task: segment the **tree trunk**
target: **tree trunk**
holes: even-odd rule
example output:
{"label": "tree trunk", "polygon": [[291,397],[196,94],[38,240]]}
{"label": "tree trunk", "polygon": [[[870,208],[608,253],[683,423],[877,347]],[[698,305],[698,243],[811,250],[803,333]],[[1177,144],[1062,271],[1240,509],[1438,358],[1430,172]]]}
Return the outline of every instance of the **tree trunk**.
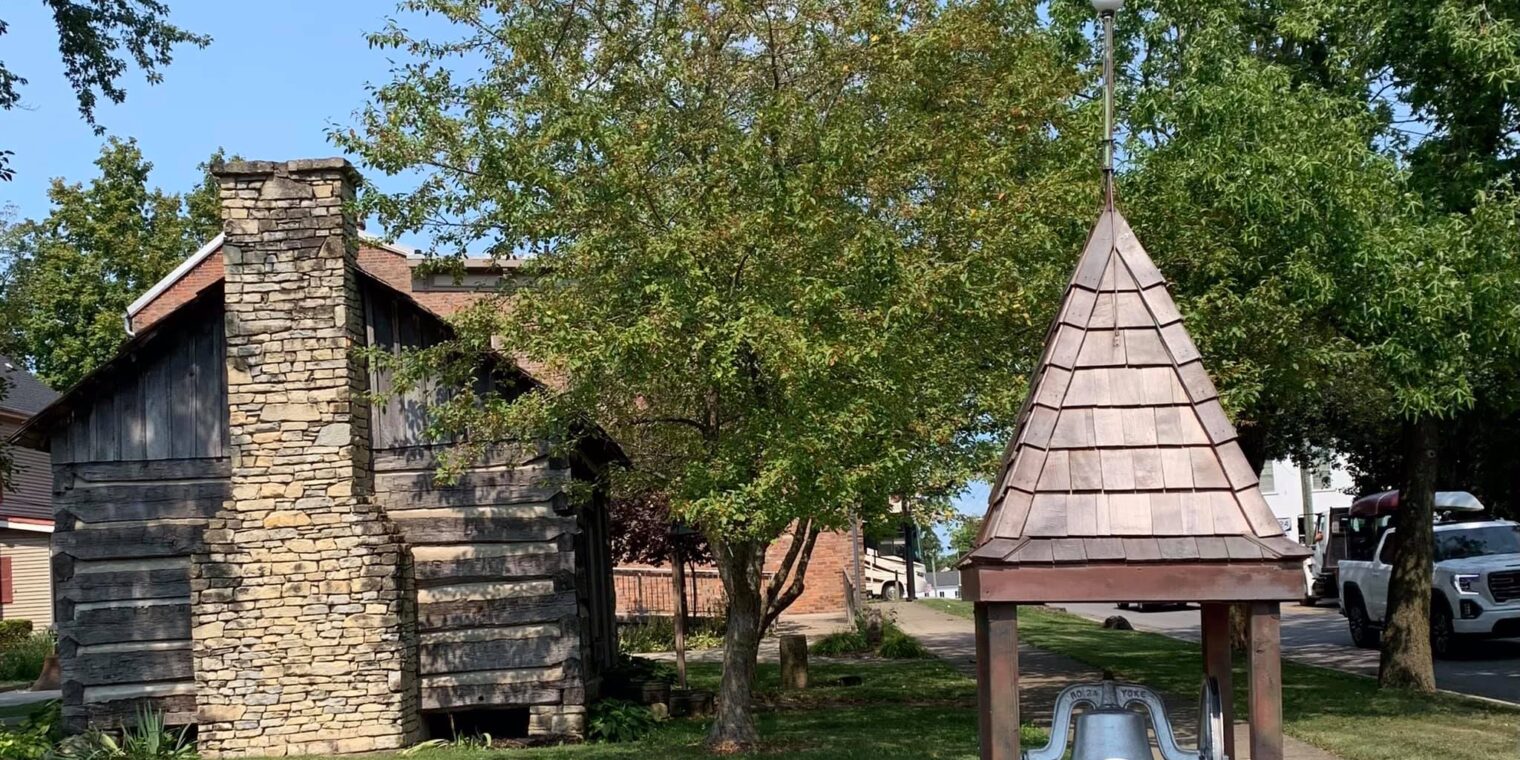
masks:
{"label": "tree trunk", "polygon": [[715,719],[707,737],[707,746],[713,751],[729,753],[752,747],[758,740],[752,709],[752,694],[761,633],[763,612],[762,571],[767,544],[761,540],[726,542],[710,538],[715,563],[726,591],[729,605],[723,659],[723,669],[717,701]]}
{"label": "tree trunk", "polygon": [[1228,617],[1230,645],[1232,652],[1244,655],[1248,654],[1251,648],[1249,626],[1249,605],[1236,603],[1229,605]]}
{"label": "tree trunk", "polygon": [[1426,416],[1406,423],[1404,432],[1406,441],[1405,476],[1393,525],[1393,558],[1388,593],[1387,613],[1378,681],[1382,687],[1434,692],[1435,684],[1430,637],[1432,586],[1434,495],[1437,477],[1439,428],[1435,418]]}

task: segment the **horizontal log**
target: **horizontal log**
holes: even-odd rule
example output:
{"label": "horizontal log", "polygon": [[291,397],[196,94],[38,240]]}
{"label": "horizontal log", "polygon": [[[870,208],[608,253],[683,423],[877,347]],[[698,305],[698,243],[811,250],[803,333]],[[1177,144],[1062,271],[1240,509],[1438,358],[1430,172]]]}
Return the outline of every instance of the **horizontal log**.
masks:
{"label": "horizontal log", "polygon": [[82,529],[55,535],[53,539],[53,552],[87,560],[125,558],[163,557],[189,555],[200,548],[205,524],[189,523],[125,523],[106,527]]}
{"label": "horizontal log", "polygon": [[553,483],[564,484],[571,481],[569,469],[554,469],[547,467],[546,459],[536,459],[529,463],[517,466],[494,467],[490,469],[467,469],[460,472],[447,481],[441,482],[434,471],[402,471],[378,473],[375,479],[376,492],[438,490],[462,490],[491,487],[521,487]]}
{"label": "horizontal log", "polygon": [[125,725],[134,724],[144,709],[163,714],[166,724],[172,726],[186,726],[195,724],[197,709],[195,694],[174,694],[165,696],[113,700],[104,702],[71,702],[66,699],[62,714],[65,730],[71,733],[77,733],[92,727],[103,729],[113,729]]}
{"label": "horizontal log", "polygon": [[192,651],[189,647],[177,649],[128,651],[76,654],[68,666],[67,678],[84,686],[111,685],[165,681],[185,681],[194,679]]}
{"label": "horizontal log", "polygon": [[556,482],[518,485],[436,489],[401,489],[376,493],[377,503],[393,509],[410,509],[436,507],[455,507],[496,505],[549,504],[555,511],[564,512],[570,509],[569,499],[564,493],[563,484]]}
{"label": "horizontal log", "polygon": [[78,603],[183,597],[187,602],[190,594],[188,566],[142,570],[90,573],[81,573],[67,579],[56,579],[55,586],[58,597]]}
{"label": "horizontal log", "polygon": [[66,473],[80,480],[94,482],[108,482],[178,480],[231,478],[231,467],[230,458],[187,459],[84,463],[56,465],[54,469],[55,474]]}
{"label": "horizontal log", "polygon": [[564,592],[538,597],[454,601],[419,604],[418,628],[423,632],[485,626],[502,626],[554,622],[568,616],[576,616],[578,608],[574,593]]}
{"label": "horizontal log", "polygon": [[[440,454],[455,447],[448,444],[434,446],[412,446],[375,450],[372,459],[376,473],[410,470],[417,471],[432,471],[438,468]],[[469,464],[473,466],[485,466],[511,464],[524,464],[548,458],[551,447],[545,442],[538,441],[527,443],[505,443],[486,446],[479,457]]]}
{"label": "horizontal log", "polygon": [[547,637],[425,644],[419,648],[420,673],[425,676],[452,673],[554,665],[577,656],[580,643],[578,637],[555,636]]}
{"label": "horizontal log", "polygon": [[416,580],[419,588],[428,588],[449,583],[484,581],[507,579],[520,579],[553,575],[560,572],[574,572],[574,553],[545,552],[508,556],[492,556],[430,561],[418,560],[414,562]]}
{"label": "horizontal log", "polygon": [[399,518],[394,520],[407,541],[414,544],[454,544],[463,543],[544,541],[576,532],[576,521],[572,518],[457,517]]}
{"label": "horizontal log", "polygon": [[71,508],[87,505],[112,504],[122,502],[135,502],[140,503],[185,501],[189,502],[226,501],[230,495],[230,480],[219,479],[175,482],[151,481],[140,483],[116,483],[97,486],[76,483],[76,487],[62,490],[54,495],[55,506]]}
{"label": "horizontal log", "polygon": [[422,687],[421,692],[421,710],[442,710],[468,708],[487,709],[500,706],[549,705],[562,704],[562,689],[552,684],[513,684],[509,685],[482,685],[439,687]]}
{"label": "horizontal log", "polygon": [[55,515],[58,522],[72,524],[75,519],[87,526],[120,522],[135,522],[164,519],[209,519],[226,504],[226,498],[178,499],[140,501],[132,499],[129,494],[118,501],[89,504],[55,504]]}
{"label": "horizontal log", "polygon": [[89,645],[138,641],[190,639],[190,605],[185,603],[102,607],[75,611],[72,620],[58,621],[59,635],[81,645]]}

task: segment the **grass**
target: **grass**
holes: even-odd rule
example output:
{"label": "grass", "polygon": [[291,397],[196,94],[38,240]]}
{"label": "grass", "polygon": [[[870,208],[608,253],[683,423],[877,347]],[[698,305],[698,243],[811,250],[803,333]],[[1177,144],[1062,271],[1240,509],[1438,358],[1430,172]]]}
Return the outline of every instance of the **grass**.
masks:
{"label": "grass", "polygon": [[31,634],[0,649],[0,682],[19,681],[32,682],[40,675],[45,657],[53,652],[54,640],[51,634],[44,632]]}
{"label": "grass", "polygon": [[[1284,660],[1283,664],[1284,732],[1348,760],[1514,760],[1520,752],[1520,710],[1445,694],[1425,695],[1380,690],[1373,679]],[[1113,670],[1117,677],[1194,699],[1202,676],[1199,645],[1146,632],[1105,630],[1096,623],[1064,612],[1035,607],[1020,608],[1019,625],[1021,638],[1035,647],[1062,654],[1101,669]],[[925,605],[964,617],[972,617],[972,604],[957,600],[924,600]],[[1245,705],[1243,664],[1236,662],[1236,705]]]}
{"label": "grass", "polygon": [[[757,713],[762,745],[744,757],[856,760],[974,760],[977,756],[975,683],[938,660],[812,664],[809,690],[783,693],[779,688],[779,668],[772,664],[760,664],[757,677]],[[440,748],[415,751],[406,760],[483,760],[488,757],[533,760],[603,760],[659,757],[663,760],[683,760],[713,757],[701,746],[707,723],[703,718],[665,721],[653,734],[639,741],[623,744],[595,744],[516,750],[493,750],[478,748]],[[720,670],[716,664],[692,663],[689,676],[694,688],[716,689]],[[1040,746],[1047,739],[1042,731],[1026,726],[1023,738],[1027,746]],[[851,687],[826,685],[846,675],[862,676],[863,684]],[[375,760],[395,755],[372,755]]]}

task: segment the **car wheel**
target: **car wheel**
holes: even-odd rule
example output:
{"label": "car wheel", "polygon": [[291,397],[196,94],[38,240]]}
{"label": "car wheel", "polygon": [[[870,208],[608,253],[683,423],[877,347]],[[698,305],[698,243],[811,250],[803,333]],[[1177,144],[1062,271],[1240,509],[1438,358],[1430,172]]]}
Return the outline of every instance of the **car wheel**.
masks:
{"label": "car wheel", "polygon": [[894,583],[886,583],[882,589],[882,598],[888,601],[896,602],[902,598],[902,592],[900,587]]}
{"label": "car wheel", "polygon": [[1121,602],[1116,605],[1118,609],[1126,611],[1130,609],[1130,603],[1125,602]]}
{"label": "car wheel", "polygon": [[1372,626],[1362,601],[1358,598],[1347,601],[1347,617],[1350,634],[1355,646],[1360,648],[1373,649],[1377,648],[1380,642],[1380,633]]}
{"label": "car wheel", "polygon": [[1447,659],[1454,655],[1457,649],[1457,635],[1454,630],[1452,615],[1446,604],[1437,604],[1432,606],[1430,617],[1430,643],[1433,656],[1439,659]]}

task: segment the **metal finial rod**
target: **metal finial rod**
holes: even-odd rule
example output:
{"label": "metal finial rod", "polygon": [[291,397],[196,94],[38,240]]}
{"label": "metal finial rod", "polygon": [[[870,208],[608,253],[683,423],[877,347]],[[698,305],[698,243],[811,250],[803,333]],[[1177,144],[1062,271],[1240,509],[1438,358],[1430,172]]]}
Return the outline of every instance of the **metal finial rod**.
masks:
{"label": "metal finial rod", "polygon": [[1115,14],[1123,5],[1123,0],[1092,0],[1093,7],[1099,12],[1104,34],[1103,93],[1104,107],[1103,174],[1105,209],[1114,210],[1114,159],[1115,147],[1114,106],[1115,94],[1114,55],[1114,26]]}

